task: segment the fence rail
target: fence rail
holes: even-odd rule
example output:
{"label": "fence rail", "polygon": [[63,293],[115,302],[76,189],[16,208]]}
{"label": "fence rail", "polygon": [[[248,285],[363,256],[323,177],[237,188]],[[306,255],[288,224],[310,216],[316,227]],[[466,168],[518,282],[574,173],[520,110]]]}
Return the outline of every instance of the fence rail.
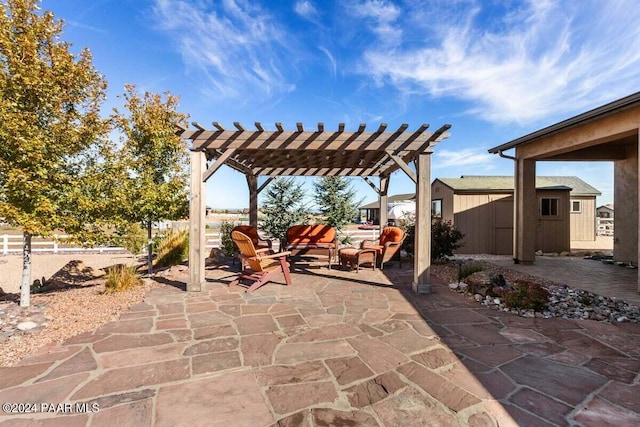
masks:
{"label": "fence rail", "polygon": [[[63,239],[70,236],[64,235],[58,235],[52,240],[38,238],[34,237],[32,240],[32,252],[37,253],[52,253],[56,254],[61,253],[75,252],[98,253],[116,252],[127,251],[123,247],[103,246],[85,248],[58,241],[58,239]],[[19,234],[6,234],[0,235],[1,247],[0,253],[3,255],[17,254],[22,252],[23,236]],[[347,230],[342,233],[350,236],[353,240],[352,244],[355,244],[365,239],[371,239],[376,240],[379,235],[379,230],[375,229],[369,230],[361,230]],[[206,233],[205,248],[210,249],[216,247],[220,247],[221,241],[221,236],[219,232],[216,233]],[[275,249],[277,249],[278,242],[274,241]]]}

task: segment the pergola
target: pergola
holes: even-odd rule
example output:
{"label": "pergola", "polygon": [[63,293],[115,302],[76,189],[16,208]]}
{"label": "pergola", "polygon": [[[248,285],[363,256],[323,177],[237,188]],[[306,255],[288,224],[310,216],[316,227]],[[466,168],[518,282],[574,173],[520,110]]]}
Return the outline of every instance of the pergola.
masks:
{"label": "pergola", "polygon": [[[191,141],[190,243],[188,291],[200,291],[205,279],[205,182],[224,164],[244,174],[249,188],[250,225],[258,226],[258,194],[277,176],[361,176],[379,195],[381,217],[380,224],[386,224],[387,191],[392,173],[400,169],[416,183],[416,223],[414,275],[412,287],[416,293],[429,293],[431,224],[430,163],[431,148],[447,136],[450,125],[444,125],[434,132],[427,132],[429,125],[424,124],[414,131],[407,131],[408,125],[403,123],[396,131],[386,131],[387,125],[382,123],[375,132],[365,131],[366,125],[362,123],[356,132],[347,132],[342,122],[335,131],[325,130],[323,123],[318,123],[317,130],[305,130],[301,122],[294,131],[286,131],[280,122],[275,124],[276,131],[266,131],[260,122],[255,123],[255,130],[248,130],[236,121],[233,130],[227,130],[217,122],[213,122],[214,129],[207,129],[194,121],[195,130],[180,126],[176,134]],[[258,185],[260,175],[267,178],[262,184]]]}

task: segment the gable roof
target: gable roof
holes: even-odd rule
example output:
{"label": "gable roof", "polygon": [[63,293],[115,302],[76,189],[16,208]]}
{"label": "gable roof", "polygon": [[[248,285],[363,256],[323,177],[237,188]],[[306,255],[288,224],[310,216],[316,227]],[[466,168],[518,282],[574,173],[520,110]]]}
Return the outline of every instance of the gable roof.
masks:
{"label": "gable roof", "polygon": [[[514,191],[514,176],[482,176],[464,175],[459,178],[435,178],[455,191],[468,192],[487,191],[510,192]],[[556,190],[569,189],[572,196],[598,196],[602,193],[576,176],[536,176],[536,188],[541,189]]]}

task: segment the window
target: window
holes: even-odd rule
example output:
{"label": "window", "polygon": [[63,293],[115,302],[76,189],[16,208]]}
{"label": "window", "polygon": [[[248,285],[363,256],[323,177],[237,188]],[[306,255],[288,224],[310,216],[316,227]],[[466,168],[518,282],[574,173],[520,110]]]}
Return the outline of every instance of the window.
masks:
{"label": "window", "polygon": [[540,216],[547,217],[558,217],[559,200],[558,198],[540,198]]}
{"label": "window", "polygon": [[432,205],[431,214],[432,218],[438,218],[438,219],[442,218],[442,199],[435,199],[437,200],[432,200]]}
{"label": "window", "polygon": [[582,201],[580,200],[574,200],[572,201],[571,202],[571,213],[581,213],[582,211]]}

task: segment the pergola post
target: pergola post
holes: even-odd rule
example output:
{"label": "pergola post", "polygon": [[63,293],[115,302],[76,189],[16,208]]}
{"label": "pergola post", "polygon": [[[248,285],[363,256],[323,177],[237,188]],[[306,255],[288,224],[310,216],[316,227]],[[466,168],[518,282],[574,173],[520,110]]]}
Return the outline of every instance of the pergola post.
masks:
{"label": "pergola post", "polygon": [[206,215],[205,192],[205,184],[203,180],[203,174],[206,169],[206,157],[204,151],[192,151],[190,154],[190,204],[189,227],[189,237],[190,241],[189,252],[189,281],[187,284],[187,291],[201,291],[202,286],[205,282],[205,221]]}
{"label": "pergola post", "polygon": [[246,175],[246,178],[249,189],[249,224],[252,226],[257,228],[258,222],[258,181],[257,176],[253,175]]}
{"label": "pergola post", "polygon": [[514,188],[515,192],[514,196],[515,202],[515,214],[514,233],[515,237],[514,252],[514,263],[533,264],[535,260],[535,253],[536,235],[537,229],[536,224],[536,220],[538,209],[536,195],[535,174],[536,176],[536,165],[535,160],[517,158],[515,165],[515,184]]}
{"label": "pergola post", "polygon": [[379,202],[380,212],[379,216],[380,232],[387,225],[388,219],[388,212],[387,208],[388,200],[388,195],[389,177],[380,177],[380,185]]}
{"label": "pergola post", "polygon": [[412,289],[415,293],[422,294],[431,292],[430,280],[431,248],[431,186],[430,182],[431,156],[432,151],[426,151],[419,154],[415,162],[417,179],[416,184],[416,203],[414,265],[414,277],[412,285]]}

